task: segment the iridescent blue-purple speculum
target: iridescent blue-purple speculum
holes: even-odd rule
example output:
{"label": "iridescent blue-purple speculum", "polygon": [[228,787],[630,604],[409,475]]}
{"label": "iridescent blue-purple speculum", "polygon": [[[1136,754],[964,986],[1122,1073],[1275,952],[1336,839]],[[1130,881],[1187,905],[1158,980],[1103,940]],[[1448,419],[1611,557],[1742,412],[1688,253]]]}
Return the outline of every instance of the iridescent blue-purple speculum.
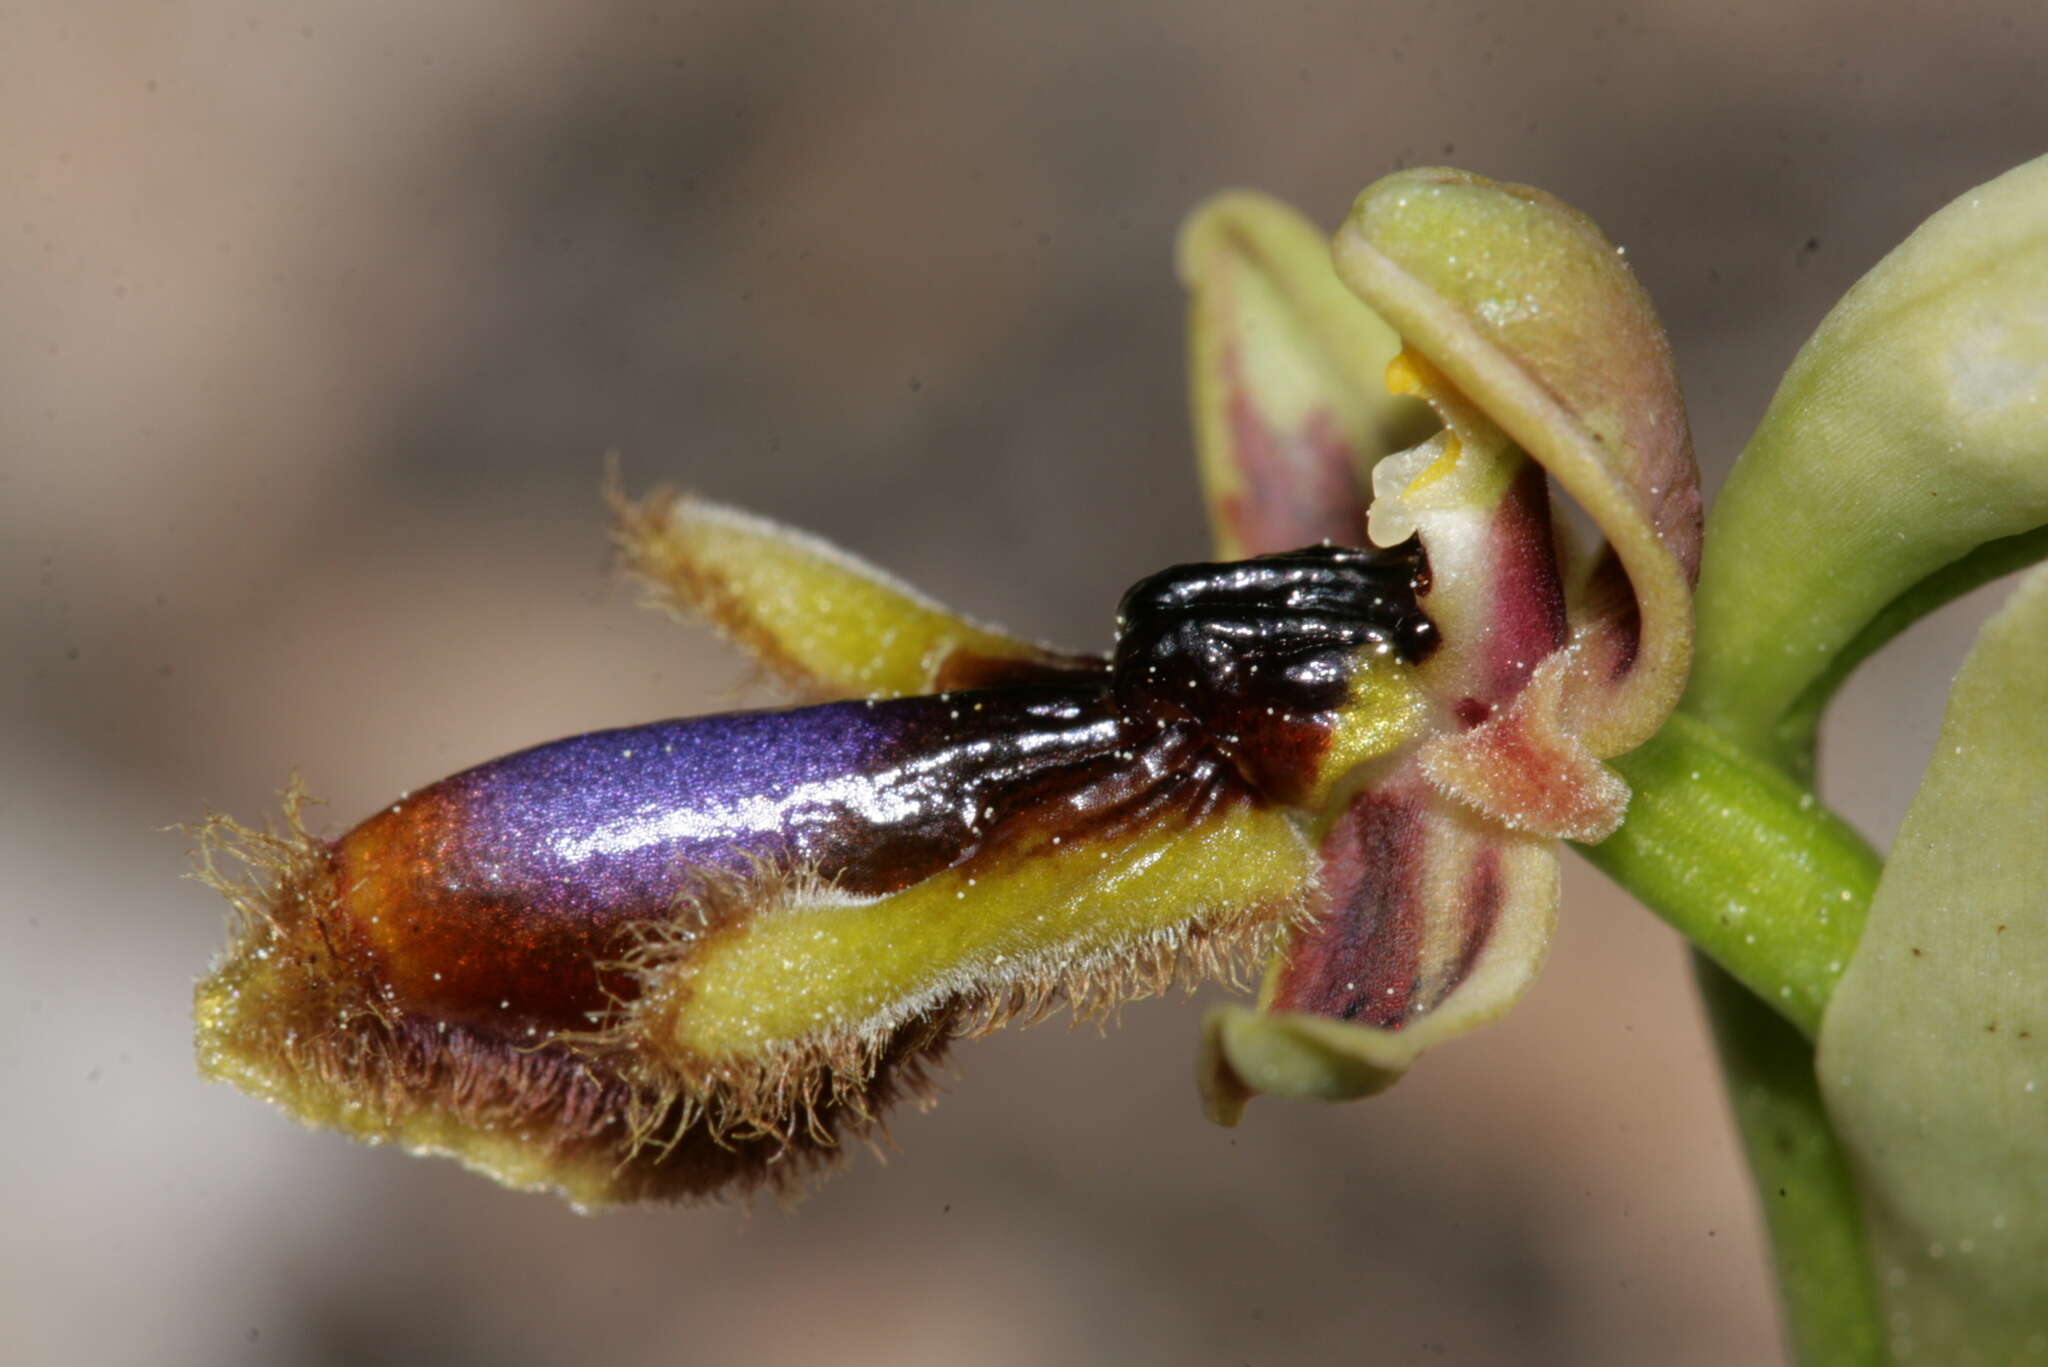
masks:
{"label": "iridescent blue-purple speculum", "polygon": [[[662,492],[614,506],[623,560],[661,603],[708,620],[811,705],[671,721],[561,740],[471,768],[404,797],[333,840],[289,824],[265,835],[217,819],[205,828],[204,871],[238,908],[230,948],[196,992],[201,1066],[315,1125],[456,1158],[515,1186],[556,1189],[581,1206],[795,1186],[925,1077],[950,1040],[1065,1002],[1081,1013],[1264,961],[1258,1006],[1212,1012],[1204,1040],[1207,1106],[1228,1123],[1254,1093],[1346,1098],[1387,1086],[1427,1045],[1498,1015],[1523,989],[1543,953],[1556,903],[1555,838],[1598,839],[1617,823],[1627,790],[1600,762],[1656,729],[1685,672],[1699,499],[1668,354],[1639,288],[1591,224],[1544,195],[1449,172],[1409,172],[1369,189],[1329,255],[1285,209],[1242,195],[1219,200],[1189,224],[1182,260],[1196,297],[1196,420],[1222,561],[1168,568],[1125,592],[1110,655],[1056,652],[968,622],[827,545],[733,510]],[[1552,523],[1546,474],[1592,513],[1608,542],[1575,549]],[[1406,450],[1384,443],[1396,403],[1426,417]],[[1462,233],[1459,271],[1434,270],[1446,221]]]}

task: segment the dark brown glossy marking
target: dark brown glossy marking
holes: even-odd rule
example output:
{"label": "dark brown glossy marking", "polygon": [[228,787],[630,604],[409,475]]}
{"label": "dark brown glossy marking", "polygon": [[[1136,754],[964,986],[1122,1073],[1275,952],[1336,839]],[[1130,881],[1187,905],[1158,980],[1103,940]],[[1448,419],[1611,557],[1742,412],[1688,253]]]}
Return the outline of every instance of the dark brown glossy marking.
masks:
{"label": "dark brown glossy marking", "polygon": [[1418,542],[1387,550],[1316,547],[1246,561],[1178,566],[1139,582],[1123,599],[1115,673],[1118,698],[1125,711],[1191,723],[1271,799],[1294,801],[1313,773],[1365,647],[1387,646],[1409,665],[1427,659],[1439,644],[1435,628],[1416,600],[1427,583],[1427,568]]}

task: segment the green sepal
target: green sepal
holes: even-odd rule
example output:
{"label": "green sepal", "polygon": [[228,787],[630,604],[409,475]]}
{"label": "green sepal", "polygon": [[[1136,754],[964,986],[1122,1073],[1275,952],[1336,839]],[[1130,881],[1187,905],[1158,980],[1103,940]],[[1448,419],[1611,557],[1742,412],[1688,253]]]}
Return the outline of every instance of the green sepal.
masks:
{"label": "green sepal", "polygon": [[1715,504],[1697,596],[1697,662],[1685,705],[1743,743],[1803,770],[1815,717],[1844,673],[1835,664],[1882,614],[1897,631],[1906,615],[1939,604],[1942,594],[1916,595],[1915,586],[1990,541],[2020,536],[2048,522],[2048,157],[1978,186],[1936,214],[1852,288],[1800,352]]}
{"label": "green sepal", "polygon": [[1895,1354],[1951,1364],[2014,1362],[2048,1353],[2048,706],[2048,569],[2035,569],[1980,635],[1955,682],[1935,753],[1875,892],[1863,938],[1823,1018],[1817,1064],[1823,1097],[1861,1179]]}

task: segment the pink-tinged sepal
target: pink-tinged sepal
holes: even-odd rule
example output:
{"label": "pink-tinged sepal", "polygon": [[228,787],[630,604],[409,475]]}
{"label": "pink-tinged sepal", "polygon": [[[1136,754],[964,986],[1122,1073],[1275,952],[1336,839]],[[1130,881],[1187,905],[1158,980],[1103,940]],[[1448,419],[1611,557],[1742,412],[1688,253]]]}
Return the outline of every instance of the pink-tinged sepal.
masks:
{"label": "pink-tinged sepal", "polygon": [[1374,461],[1413,442],[1428,429],[1425,410],[1379,385],[1378,374],[1401,348],[1396,333],[1347,291],[1331,270],[1327,239],[1291,209],[1263,195],[1240,191],[1217,196],[1192,215],[1180,234],[1177,263],[1190,295],[1189,370],[1199,470],[1220,557],[1237,558],[1323,542],[1360,546],[1368,493],[1364,477]]}
{"label": "pink-tinged sepal", "polygon": [[1686,418],[1669,347],[1647,297],[1618,250],[1587,217],[1543,192],[1438,167],[1388,176],[1361,194],[1333,247],[1337,273],[1443,380],[1426,397],[1479,412],[1588,513],[1606,544],[1568,567],[1571,628],[1584,642],[1575,675],[1564,691],[1568,725],[1597,757],[1624,753],[1653,734],[1675,705],[1689,669],[1692,635],[1691,590],[1699,565],[1701,502]]}

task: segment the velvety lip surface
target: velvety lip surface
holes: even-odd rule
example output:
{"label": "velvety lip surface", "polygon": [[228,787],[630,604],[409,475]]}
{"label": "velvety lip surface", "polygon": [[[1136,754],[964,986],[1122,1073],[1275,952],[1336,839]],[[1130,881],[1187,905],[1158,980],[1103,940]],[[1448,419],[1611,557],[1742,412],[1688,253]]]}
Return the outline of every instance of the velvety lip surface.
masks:
{"label": "velvety lip surface", "polygon": [[363,942],[398,1001],[466,1017],[481,1011],[496,1027],[516,1023],[575,1028],[606,1001],[595,964],[618,957],[621,927],[661,916],[708,870],[743,874],[754,862],[811,869],[853,894],[893,891],[956,860],[1001,818],[1008,796],[1042,776],[1101,756],[1116,745],[1120,731],[1103,689],[1078,688],[969,693],[668,721],[574,737],[494,760],[409,795],[344,835],[336,850],[345,910],[338,932]]}

